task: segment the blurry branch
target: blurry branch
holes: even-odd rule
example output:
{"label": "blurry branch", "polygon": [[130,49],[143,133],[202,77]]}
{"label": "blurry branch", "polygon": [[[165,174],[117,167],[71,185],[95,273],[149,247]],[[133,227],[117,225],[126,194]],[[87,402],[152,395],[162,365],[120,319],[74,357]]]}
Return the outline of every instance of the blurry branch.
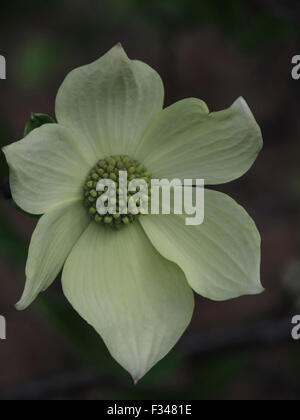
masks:
{"label": "blurry branch", "polygon": [[281,342],[287,342],[291,337],[291,318],[283,318],[274,320],[266,320],[247,325],[198,334],[186,335],[179,346],[180,353],[187,357],[211,355],[221,353],[228,351],[235,351],[252,348],[264,348],[276,345]]}
{"label": "blurry branch", "polygon": [[6,199],[11,199],[12,197],[10,188],[9,183],[9,179],[8,177],[4,177],[4,178],[0,180],[0,194]]}
{"label": "blurry branch", "polygon": [[[183,356],[186,360],[216,355],[224,356],[225,352],[238,352],[242,350],[247,351],[251,349],[263,349],[283,343],[287,343],[291,342],[291,318],[283,318],[281,319],[260,321],[246,326],[229,328],[216,331],[206,332],[194,334],[186,334],[177,347],[178,353]],[[130,389],[132,383],[125,385],[116,376],[104,374],[96,370],[79,370],[72,372],[66,372],[43,379],[27,383],[10,389],[0,390],[0,400],[33,400],[68,397],[77,392],[87,392],[96,389],[114,390],[116,387],[124,389]]]}
{"label": "blurry branch", "polygon": [[24,384],[11,389],[0,391],[0,400],[41,400],[54,397],[59,398],[79,392],[85,391],[95,387],[101,387],[103,386],[112,388],[117,385],[115,380],[106,375],[88,370],[77,370],[79,371],[68,372],[64,372],[42,379]]}

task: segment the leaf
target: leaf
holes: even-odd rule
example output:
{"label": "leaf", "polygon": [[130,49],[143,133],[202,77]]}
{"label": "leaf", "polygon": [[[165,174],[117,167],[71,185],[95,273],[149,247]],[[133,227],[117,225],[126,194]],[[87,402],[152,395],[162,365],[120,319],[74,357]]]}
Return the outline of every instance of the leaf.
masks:
{"label": "leaf", "polygon": [[55,120],[51,117],[45,114],[39,113],[32,113],[30,118],[28,122],[26,123],[24,131],[24,137],[28,135],[31,131],[42,126],[42,125],[51,123],[55,123]]}

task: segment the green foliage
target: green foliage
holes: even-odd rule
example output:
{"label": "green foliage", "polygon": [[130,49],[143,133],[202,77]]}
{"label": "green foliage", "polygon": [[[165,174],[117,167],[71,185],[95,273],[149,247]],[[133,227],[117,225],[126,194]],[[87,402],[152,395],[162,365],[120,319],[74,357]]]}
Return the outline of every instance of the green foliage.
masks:
{"label": "green foliage", "polygon": [[32,89],[40,86],[46,83],[54,73],[58,65],[61,54],[61,50],[59,45],[53,41],[42,37],[40,38],[27,40],[22,44],[20,46],[15,59],[18,64],[15,68],[15,78],[19,85],[20,85],[25,89]]}
{"label": "green foliage", "polygon": [[1,14],[2,22],[4,23],[8,22],[10,18],[15,20],[16,16],[20,16],[24,19],[29,19],[38,12],[43,13],[49,13],[49,9],[54,12],[61,8],[64,4],[73,1],[71,0],[45,0],[42,2],[39,0],[27,0],[26,2],[22,0],[15,0],[7,2],[1,5]]}
{"label": "green foliage", "polygon": [[45,124],[54,123],[55,123],[55,120],[51,117],[45,114],[39,113],[33,113],[28,121],[25,126],[24,132],[24,136],[26,136],[33,130]]}
{"label": "green foliage", "polygon": [[[203,24],[211,24],[217,26],[221,33],[233,42],[237,46],[243,50],[250,51],[261,48],[273,41],[284,37],[290,34],[297,32],[298,28],[296,24],[273,12],[271,8],[260,7],[255,8],[249,3],[244,2],[241,0],[229,0],[225,2],[221,2],[217,0],[205,0],[201,1],[193,0],[167,0],[163,1],[159,0],[154,0],[150,2],[147,0],[130,0],[126,2],[127,8],[127,13],[137,13],[143,21],[151,22],[151,24],[162,32],[169,32],[170,37],[177,37],[180,31],[187,31],[199,27]],[[121,9],[121,0],[116,0]]]}
{"label": "green foliage", "polygon": [[283,20],[279,17],[268,13],[263,14],[259,15],[254,19],[246,26],[244,30],[237,34],[235,36],[236,43],[243,49],[247,51],[251,51],[260,48],[264,47],[271,42],[285,37],[296,32],[296,27],[287,22]]}
{"label": "green foliage", "polygon": [[191,398],[209,399],[218,398],[221,396],[234,380],[244,371],[247,366],[248,361],[248,357],[245,355],[237,353],[238,354],[232,354],[219,357],[212,357],[204,363],[200,362],[195,370],[194,379],[188,392]]}

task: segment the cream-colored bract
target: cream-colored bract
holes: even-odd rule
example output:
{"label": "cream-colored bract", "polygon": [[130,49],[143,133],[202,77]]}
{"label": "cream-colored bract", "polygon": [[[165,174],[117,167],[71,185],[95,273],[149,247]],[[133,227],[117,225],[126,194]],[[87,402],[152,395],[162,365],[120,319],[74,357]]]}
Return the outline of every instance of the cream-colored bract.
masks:
{"label": "cream-colored bract", "polygon": [[225,111],[210,113],[203,101],[193,98],[183,100],[163,110],[164,89],[159,75],[146,64],[129,59],[121,46],[117,45],[97,61],[73,71],[67,76],[58,93],[56,103],[57,124],[48,124],[31,132],[26,138],[3,149],[10,168],[10,181],[13,198],[22,209],[33,214],[43,214],[32,237],[26,269],[27,280],[23,295],[17,307],[23,310],[54,281],[59,271],[63,269],[62,282],[65,295],[82,317],[94,327],[102,337],[113,357],[138,380],[173,347],[190,322],[194,303],[192,289],[208,298],[222,300],[262,291],[259,272],[260,260],[260,237],[253,221],[241,207],[226,195],[212,191],[205,191],[205,222],[199,226],[186,226],[179,215],[147,215],[118,231],[109,230],[90,221],[82,205],[82,187],[89,172],[98,160],[107,156],[125,154],[145,164],[155,178],[204,179],[207,184],[224,183],[239,177],[250,168],[262,146],[261,132],[245,101],[241,98]]}
{"label": "cream-colored bract", "polygon": [[[129,227],[114,232],[104,228],[100,235],[92,224],[90,225],[75,246],[64,267],[62,281],[64,293],[77,311],[93,326],[102,337],[111,353],[120,364],[131,373],[136,382],[173,347],[190,322],[194,305],[193,293],[186,281],[182,270],[175,264],[161,257],[151,244],[139,223],[134,223]],[[81,262],[84,253],[86,265]],[[86,266],[91,267],[87,271]]]}

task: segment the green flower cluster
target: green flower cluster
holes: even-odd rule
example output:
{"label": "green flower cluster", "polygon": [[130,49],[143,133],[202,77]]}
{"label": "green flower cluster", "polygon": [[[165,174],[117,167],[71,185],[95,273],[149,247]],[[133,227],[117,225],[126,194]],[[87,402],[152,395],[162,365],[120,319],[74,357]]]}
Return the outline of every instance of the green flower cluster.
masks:
{"label": "green flower cluster", "polygon": [[[84,202],[89,214],[95,222],[116,228],[132,223],[145,209],[145,204],[147,207],[150,200],[151,173],[147,171],[144,165],[126,155],[107,157],[98,161],[90,172],[84,185]],[[134,214],[130,209],[129,199],[141,189],[138,185],[135,191],[128,191],[128,186],[130,182],[136,180],[144,180],[147,185],[147,189],[143,193],[141,199],[137,200],[137,205],[140,209],[139,214]],[[97,200],[102,195],[108,200],[110,204],[114,204],[116,211],[113,211],[113,208],[107,208],[107,215],[102,215],[97,212]],[[100,180],[111,179],[116,187],[110,191],[108,186],[103,186],[99,192],[97,189],[97,185],[101,184]],[[127,172],[127,178],[126,189],[120,183],[119,172]]]}

